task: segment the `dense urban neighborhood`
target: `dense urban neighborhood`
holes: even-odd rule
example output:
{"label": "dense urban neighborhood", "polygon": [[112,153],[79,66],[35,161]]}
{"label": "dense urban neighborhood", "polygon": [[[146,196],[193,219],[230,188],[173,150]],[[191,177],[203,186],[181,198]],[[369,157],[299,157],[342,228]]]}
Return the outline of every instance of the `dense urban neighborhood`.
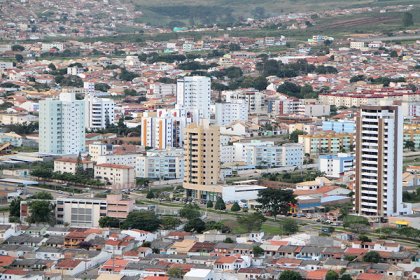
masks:
{"label": "dense urban neighborhood", "polygon": [[420,279],[420,3],[414,0],[318,1],[308,0],[206,1],[82,0],[0,0],[0,280],[55,280],[64,279],[133,280],[406,280]]}

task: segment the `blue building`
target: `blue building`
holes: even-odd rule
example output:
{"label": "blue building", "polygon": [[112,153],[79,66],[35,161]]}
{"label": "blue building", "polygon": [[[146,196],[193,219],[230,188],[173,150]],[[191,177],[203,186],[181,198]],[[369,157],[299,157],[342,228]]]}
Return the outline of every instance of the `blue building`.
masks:
{"label": "blue building", "polygon": [[350,120],[339,120],[337,121],[323,121],[322,126],[322,130],[325,131],[334,131],[338,133],[354,133],[355,131],[355,122]]}

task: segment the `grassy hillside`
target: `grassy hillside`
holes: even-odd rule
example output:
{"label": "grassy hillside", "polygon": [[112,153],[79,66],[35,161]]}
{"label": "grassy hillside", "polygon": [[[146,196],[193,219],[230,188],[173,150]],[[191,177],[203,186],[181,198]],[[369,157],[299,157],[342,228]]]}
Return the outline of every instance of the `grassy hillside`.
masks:
{"label": "grassy hillside", "polygon": [[254,17],[263,13],[264,16],[275,16],[280,14],[307,11],[320,11],[338,8],[375,7],[403,4],[419,4],[419,0],[156,0],[152,1],[148,0],[125,0],[135,3],[137,9],[143,11],[144,16],[137,20],[154,24],[165,25],[172,21],[181,22],[187,25],[194,23],[232,22],[239,18]]}

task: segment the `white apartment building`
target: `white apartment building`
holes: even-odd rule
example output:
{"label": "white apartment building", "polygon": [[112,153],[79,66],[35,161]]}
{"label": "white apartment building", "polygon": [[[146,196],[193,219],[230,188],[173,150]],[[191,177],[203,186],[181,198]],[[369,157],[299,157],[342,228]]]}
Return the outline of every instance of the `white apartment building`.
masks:
{"label": "white apartment building", "polygon": [[184,158],[183,149],[170,149],[166,150],[149,150],[146,155],[142,155],[137,157],[135,166],[136,176],[142,178],[167,179],[178,179],[183,178],[184,174]]}
{"label": "white apartment building", "polygon": [[[65,173],[67,173],[76,174],[77,166],[78,163],[77,158],[62,158],[54,160],[54,172]],[[81,165],[84,170],[88,169],[92,169],[93,171],[94,165],[93,161],[86,160],[82,160],[80,163]]]}
{"label": "white apartment building", "polygon": [[140,154],[128,153],[118,153],[116,154],[100,155],[96,157],[96,160],[97,164],[110,163],[108,164],[124,165],[128,166],[133,167],[136,165],[136,160],[139,155]]}
{"label": "white apartment building", "polygon": [[103,164],[97,164],[94,169],[95,178],[100,180],[105,183],[113,189],[127,189],[135,187],[135,175],[134,168],[129,166],[113,164],[105,163]]}
{"label": "white apartment building", "polygon": [[281,165],[284,166],[294,166],[301,167],[303,164],[304,153],[303,149],[303,145],[298,143],[286,143],[288,144],[283,144],[281,147]]}
{"label": "white apartment building", "polygon": [[155,148],[156,149],[166,149],[174,146],[174,137],[173,135],[175,127],[174,126],[174,119],[169,116],[163,116],[159,117],[156,113],[145,112],[143,116],[141,121],[142,125],[141,142],[142,146]]}
{"label": "white apartment building", "polygon": [[147,95],[150,98],[163,98],[167,96],[174,96],[176,95],[177,85],[175,84],[168,84],[157,82],[154,83],[150,85],[150,89]]}
{"label": "white apartment building", "polygon": [[222,126],[224,125],[228,125],[236,121],[248,121],[248,105],[245,100],[235,100],[234,102],[224,103],[215,103],[214,108],[215,117],[215,121],[216,125]]}
{"label": "white apartment building", "polygon": [[54,42],[52,43],[42,43],[41,46],[41,51],[44,52],[48,52],[52,49],[57,49],[59,51],[63,51],[64,49],[64,44],[62,43]]}
{"label": "white apartment building", "polygon": [[316,100],[300,100],[300,104],[298,108],[297,114],[305,116],[312,117],[329,116],[330,114],[330,105],[321,104]]}
{"label": "white apartment building", "polygon": [[339,178],[346,172],[354,170],[354,156],[344,153],[339,153],[336,155],[319,155],[319,167],[320,171],[325,173],[325,176],[335,178]]}
{"label": "white apartment building", "polygon": [[71,92],[62,92],[58,99],[52,98],[48,98],[40,102],[39,123],[39,152],[44,154],[63,155],[74,155],[85,151],[85,133],[84,118],[85,120],[84,104],[84,100],[76,100],[75,94]]}
{"label": "white apartment building", "polygon": [[113,145],[111,144],[105,144],[100,142],[96,142],[94,143],[89,145],[88,148],[88,152],[90,156],[93,161],[97,161],[99,156],[110,155],[114,154],[113,153]]}
{"label": "white apartment building", "polygon": [[67,74],[70,75],[79,75],[83,73],[84,73],[84,69],[82,68],[77,67],[79,66],[71,66],[73,67],[68,67],[67,70]]}
{"label": "white apartment building", "polygon": [[99,98],[95,96],[89,94],[85,96],[85,127],[90,130],[107,128],[106,127],[111,124],[114,124],[115,118],[115,103],[112,99],[104,98]]}
{"label": "white apartment building", "polygon": [[282,165],[282,161],[281,157],[282,147],[274,145],[274,142],[266,141],[253,140],[247,143],[243,142],[233,143],[235,151],[235,161],[240,161],[244,162],[249,165],[260,166],[269,166],[273,167]]}
{"label": "white apartment building", "polygon": [[84,82],[84,87],[83,87],[88,94],[94,94],[95,92],[95,83],[91,82]]}
{"label": "white apartment building", "polygon": [[254,90],[250,90],[246,91],[227,91],[223,92],[226,102],[230,103],[234,103],[237,100],[244,100],[248,105],[248,112],[252,114],[265,113],[267,112],[267,109],[265,95],[263,92],[261,92]]}
{"label": "white apartment building", "polygon": [[199,76],[187,76],[189,77],[184,77],[177,80],[177,104],[178,108],[184,109],[190,114],[195,115],[193,121],[197,122],[201,119],[210,119],[210,112],[211,90],[211,81],[209,77]]}
{"label": "white apartment building", "polygon": [[402,179],[403,157],[403,118],[401,110],[398,106],[362,106],[356,121],[356,164],[355,205],[356,214],[379,217],[399,215],[404,213],[402,201]]}

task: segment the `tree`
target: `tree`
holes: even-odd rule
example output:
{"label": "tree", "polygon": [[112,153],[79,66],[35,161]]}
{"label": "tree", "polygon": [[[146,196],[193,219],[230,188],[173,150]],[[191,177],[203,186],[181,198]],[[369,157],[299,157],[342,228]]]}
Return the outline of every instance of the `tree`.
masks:
{"label": "tree", "polygon": [[200,209],[198,205],[196,204],[186,204],[184,207],[179,210],[179,213],[180,217],[190,220],[202,217],[201,216],[201,214],[199,210]]}
{"label": "tree", "polygon": [[253,253],[254,257],[257,257],[264,254],[264,250],[259,246],[254,246],[253,249]]}
{"label": "tree", "polygon": [[206,229],[206,225],[204,221],[199,218],[194,218],[196,219],[192,219],[187,222],[184,227],[184,231],[188,232],[192,232],[201,233]]}
{"label": "tree", "polygon": [[122,72],[119,75],[119,79],[120,79],[124,81],[131,81],[135,78],[139,76],[135,73],[129,71],[124,68],[120,71]]}
{"label": "tree", "polygon": [[206,206],[208,208],[213,208],[214,206],[213,202],[210,200],[208,200]]}
{"label": "tree", "polygon": [[168,269],[167,274],[170,278],[173,278],[182,279],[185,273],[184,272],[182,268],[178,267],[172,267]]}
{"label": "tree", "polygon": [[283,231],[287,234],[293,234],[299,231],[299,227],[297,223],[294,219],[288,218],[282,222]]}
{"label": "tree", "polygon": [[42,191],[38,192],[33,195],[32,194],[32,199],[47,200],[53,200],[53,198],[52,194],[46,191]]}
{"label": "tree", "polygon": [[142,210],[138,211],[134,211],[128,214],[126,220],[122,223],[121,228],[124,229],[128,229],[128,228],[144,230],[153,232],[157,230],[158,229],[160,225],[160,221],[154,212]]}
{"label": "tree", "polygon": [[50,63],[48,66],[49,69],[53,71],[56,71],[57,69],[55,65],[56,64]]}
{"label": "tree", "polygon": [[78,76],[74,75],[60,76],[60,75],[55,77],[55,82],[61,85],[62,86],[82,88],[84,84],[82,79]]}
{"label": "tree", "polygon": [[370,251],[363,256],[363,260],[364,262],[377,263],[380,261],[380,256],[378,252],[374,251]]}
{"label": "tree", "polygon": [[16,61],[21,63],[21,61],[22,63],[24,59],[22,55],[21,54],[17,54],[16,53],[15,58]]}
{"label": "tree", "polygon": [[182,221],[179,219],[175,217],[167,216],[161,218],[161,227],[166,230],[171,229],[175,229],[180,225],[182,224]]}
{"label": "tree", "polygon": [[20,217],[20,207],[21,199],[22,198],[18,197],[14,199],[13,199],[10,204],[9,207],[9,216],[12,217]]}
{"label": "tree", "polygon": [[218,197],[215,204],[215,209],[218,210],[225,210],[226,208],[226,207],[225,203],[221,197]]}
{"label": "tree", "polygon": [[265,90],[267,88],[268,84],[267,79],[263,76],[258,76],[260,77],[256,77],[252,82],[252,87],[260,91]]}
{"label": "tree", "polygon": [[282,272],[279,278],[279,280],[303,280],[303,278],[298,272],[290,270],[286,270]]}
{"label": "tree", "polygon": [[390,52],[390,57],[396,58],[397,56],[398,58],[398,54],[397,51],[393,50]]}
{"label": "tree", "polygon": [[288,81],[285,81],[283,84],[279,85],[278,89],[277,87],[277,92],[283,93],[293,97],[298,97],[298,98],[302,97],[300,93],[301,92],[301,88],[300,86]]}
{"label": "tree", "polygon": [[54,221],[54,205],[49,202],[51,201],[43,200],[36,200],[29,203],[30,213],[31,213],[27,221],[30,223],[50,223]]}
{"label": "tree", "polygon": [[337,272],[330,270],[329,270],[326,275],[326,276],[325,280],[338,280],[339,278],[339,274]]}
{"label": "tree", "polygon": [[294,143],[298,143],[299,135],[306,135],[307,133],[301,130],[294,130],[289,136],[289,140]]}
{"label": "tree", "polygon": [[111,88],[108,84],[104,83],[99,83],[95,84],[95,90],[99,91],[106,92]]}
{"label": "tree", "polygon": [[155,195],[153,191],[151,190],[149,190],[146,196],[147,199],[151,199],[155,198]]}
{"label": "tree", "polygon": [[352,278],[349,274],[345,274],[343,275],[342,275],[340,279],[343,280],[352,280]]}
{"label": "tree", "polygon": [[24,51],[25,49],[26,48],[20,45],[14,45],[11,47],[12,51],[16,51],[14,52],[19,51]]}
{"label": "tree", "polygon": [[267,188],[259,191],[257,200],[261,205],[261,209],[268,211],[269,210],[275,219],[278,214],[286,215],[289,210],[289,203],[295,203],[295,197],[292,190],[287,190]]}
{"label": "tree", "polygon": [[410,12],[405,12],[404,14],[403,12],[402,20],[403,26],[406,27],[414,25],[413,16]]}
{"label": "tree", "polygon": [[247,232],[258,231],[260,230],[263,223],[266,219],[262,214],[258,212],[254,212],[254,213],[246,215],[239,216],[237,219],[238,223],[243,225],[246,227],[247,231]]}
{"label": "tree", "polygon": [[234,203],[231,208],[231,211],[236,212],[240,211],[241,209],[241,208],[237,202],[234,202]]}
{"label": "tree", "polygon": [[234,243],[235,242],[232,238],[228,237],[224,240],[224,243]]}
{"label": "tree", "polygon": [[364,235],[359,235],[358,238],[359,241],[364,242],[370,242],[372,241],[368,236]]}
{"label": "tree", "polygon": [[92,248],[92,243],[91,243],[88,241],[83,241],[79,243],[78,246],[81,249],[89,250],[90,248],[91,246]]}
{"label": "tree", "polygon": [[415,145],[414,141],[408,140],[404,142],[404,148],[408,150],[415,151]]}
{"label": "tree", "polygon": [[103,228],[105,227],[118,228],[120,227],[121,222],[118,218],[106,216],[104,216],[99,219],[99,226]]}
{"label": "tree", "polygon": [[229,46],[229,51],[237,51],[241,50],[241,49],[240,45],[235,43],[231,43]]}

